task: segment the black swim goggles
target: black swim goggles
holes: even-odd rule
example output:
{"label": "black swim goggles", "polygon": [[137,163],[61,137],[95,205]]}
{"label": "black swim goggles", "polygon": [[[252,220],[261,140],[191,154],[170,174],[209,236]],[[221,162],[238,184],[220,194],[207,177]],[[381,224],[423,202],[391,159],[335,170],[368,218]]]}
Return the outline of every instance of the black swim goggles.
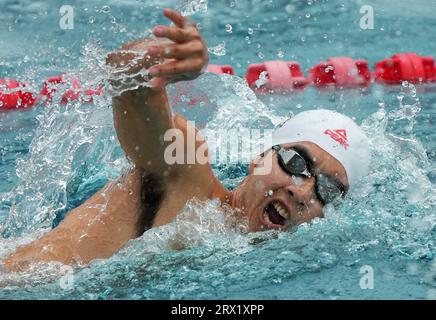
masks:
{"label": "black swim goggles", "polygon": [[286,149],[278,145],[276,145],[271,148],[277,152],[279,164],[284,171],[291,176],[300,176],[308,178],[313,176],[315,179],[315,191],[318,199],[323,205],[334,202],[346,194],[347,190],[343,184],[338,180],[330,176],[322,174],[313,174],[311,171],[313,161],[304,156],[300,153],[293,149]]}

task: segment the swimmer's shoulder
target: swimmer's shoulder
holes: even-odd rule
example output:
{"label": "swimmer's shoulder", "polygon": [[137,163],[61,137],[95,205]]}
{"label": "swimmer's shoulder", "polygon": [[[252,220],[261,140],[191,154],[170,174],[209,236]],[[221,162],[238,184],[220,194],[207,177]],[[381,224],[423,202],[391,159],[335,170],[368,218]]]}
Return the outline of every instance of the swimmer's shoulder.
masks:
{"label": "swimmer's shoulder", "polygon": [[[185,206],[187,202],[195,198],[200,201],[209,200],[216,198],[222,199],[227,192],[226,189],[215,175],[209,161],[200,163],[196,160],[195,164],[183,164],[178,166],[175,173],[170,178],[163,181],[162,189],[164,194],[158,211],[154,217],[152,227],[156,227],[170,223]],[[181,115],[175,115],[174,120],[175,128],[180,130],[185,138],[185,152],[189,147],[187,139],[195,139],[195,154],[199,150],[200,155],[208,155],[207,142],[199,135],[200,133],[193,123],[189,121]]]}

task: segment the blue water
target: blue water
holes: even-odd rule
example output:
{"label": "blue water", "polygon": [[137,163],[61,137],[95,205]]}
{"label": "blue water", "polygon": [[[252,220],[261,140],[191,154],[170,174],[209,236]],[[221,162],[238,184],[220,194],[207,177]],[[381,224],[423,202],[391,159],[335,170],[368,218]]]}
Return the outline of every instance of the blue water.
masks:
{"label": "blue water", "polygon": [[[320,298],[325,299],[407,299],[436,299],[436,264],[435,260],[436,210],[436,86],[387,86],[374,85],[368,91],[350,90],[323,92],[310,88],[298,94],[255,96],[240,79],[207,74],[186,85],[188,92],[182,100],[175,87],[170,88],[170,96],[175,110],[212,129],[230,129],[237,125],[271,127],[289,114],[320,107],[337,110],[355,118],[358,123],[362,123],[372,142],[372,170],[339,209],[327,208],[326,217],[287,233],[268,232],[247,235],[228,225],[215,203],[189,204],[174,223],[148,232],[110,259],[93,262],[90,266],[73,270],[74,286],[66,289],[62,284],[65,269],[58,265],[43,266],[27,274],[0,274],[0,298],[163,299],[261,298],[276,299]],[[233,65],[237,74],[243,77],[247,64],[265,60],[279,59],[299,61],[306,73],[311,66],[331,56],[348,56],[367,59],[370,65],[395,53],[412,51],[422,55],[436,56],[434,37],[436,1],[349,1],[230,1],[209,2],[207,10],[201,10],[192,17],[198,22],[208,45],[213,48],[225,42],[225,49],[210,55],[211,62]],[[56,103],[26,111],[0,112],[0,232],[0,257],[56,225],[70,209],[76,207],[110,180],[116,178],[127,165],[119,146],[111,122],[110,98],[106,93],[89,106],[74,102],[62,107]],[[192,1],[75,1],[75,26],[73,30],[60,30],[59,25],[59,9],[63,1],[15,0],[0,4],[0,78],[11,77],[40,87],[46,76],[66,71],[78,75],[82,82],[91,87],[104,79],[103,69],[104,53],[127,41],[146,36],[150,27],[163,21],[161,11],[162,6],[184,7]],[[245,165],[217,165],[213,169],[230,189],[241,180],[246,172]],[[359,29],[360,5],[373,5],[375,15],[375,30]],[[363,290],[360,285],[362,266],[370,266],[374,273],[374,288]],[[182,101],[202,97],[203,104],[192,107]]]}

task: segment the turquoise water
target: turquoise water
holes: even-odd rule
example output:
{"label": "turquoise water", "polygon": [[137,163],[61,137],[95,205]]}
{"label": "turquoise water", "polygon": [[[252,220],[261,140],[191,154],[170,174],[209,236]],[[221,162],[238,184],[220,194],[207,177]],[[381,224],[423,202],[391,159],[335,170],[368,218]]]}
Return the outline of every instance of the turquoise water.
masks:
{"label": "turquoise water", "polygon": [[[240,79],[207,74],[181,88],[189,91],[180,98],[180,88],[169,88],[174,109],[210,129],[230,129],[238,125],[249,127],[272,127],[289,114],[320,107],[337,110],[353,117],[364,126],[372,142],[372,170],[339,209],[327,208],[326,217],[287,233],[266,232],[255,234],[242,233],[223,217],[216,203],[188,204],[175,223],[147,232],[109,260],[94,261],[90,266],[72,271],[74,287],[63,286],[66,269],[58,265],[42,265],[31,273],[18,275],[0,272],[0,298],[163,299],[212,299],[238,298],[299,299],[310,298],[333,299],[362,299],[393,298],[436,299],[435,237],[436,233],[436,133],[436,86],[374,86],[367,91],[349,90],[333,92],[319,92],[311,87],[299,94],[255,96]],[[207,8],[194,15],[212,52],[210,58],[212,63],[232,64],[238,76],[244,76],[246,65],[264,60],[281,59],[300,61],[305,73],[313,65],[331,56],[345,55],[367,59],[370,65],[395,53],[412,51],[422,55],[436,56],[434,1],[360,1],[230,1],[209,2]],[[110,97],[106,93],[91,104],[71,103],[63,107],[55,103],[26,111],[0,112],[0,257],[56,225],[70,209],[76,207],[111,179],[115,179],[128,165],[122,154],[111,123]],[[0,77],[11,77],[41,87],[44,77],[66,71],[77,75],[90,88],[104,79],[104,53],[124,42],[147,35],[147,29],[164,21],[160,16],[162,6],[187,8],[188,1],[75,1],[75,26],[73,30],[61,30],[58,24],[61,1],[29,1],[17,0],[0,5]],[[213,169],[230,189],[241,180],[247,170],[243,165],[217,165]],[[360,5],[372,4],[375,15],[375,30],[359,29]],[[360,287],[363,266],[370,266],[374,273],[374,288],[365,290]],[[191,97],[203,102],[195,106],[186,103]]]}

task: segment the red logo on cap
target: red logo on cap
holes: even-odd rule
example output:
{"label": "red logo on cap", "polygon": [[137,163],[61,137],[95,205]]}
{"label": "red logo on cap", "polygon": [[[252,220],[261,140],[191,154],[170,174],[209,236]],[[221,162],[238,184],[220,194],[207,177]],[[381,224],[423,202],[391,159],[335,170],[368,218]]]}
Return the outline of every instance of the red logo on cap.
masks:
{"label": "red logo on cap", "polygon": [[345,129],[340,129],[332,130],[328,129],[324,131],[324,134],[328,135],[334,140],[343,146],[346,151],[349,146],[347,142],[347,134]]}

